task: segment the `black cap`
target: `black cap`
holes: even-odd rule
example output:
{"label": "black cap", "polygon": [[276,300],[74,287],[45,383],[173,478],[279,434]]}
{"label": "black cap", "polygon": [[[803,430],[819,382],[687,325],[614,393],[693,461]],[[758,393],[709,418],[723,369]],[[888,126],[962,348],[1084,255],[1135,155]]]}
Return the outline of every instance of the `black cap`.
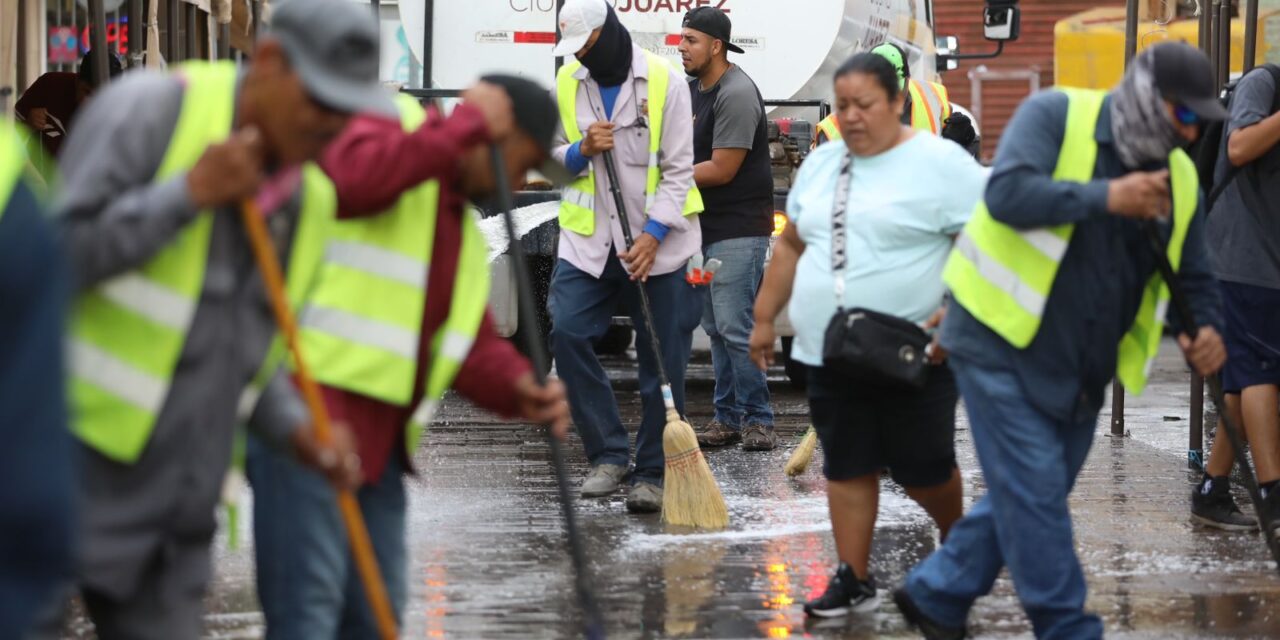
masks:
{"label": "black cap", "polygon": [[1222,105],[1215,89],[1211,62],[1200,50],[1180,42],[1169,42],[1155,45],[1148,52],[1152,56],[1155,85],[1165,99],[1188,108],[1202,119],[1214,121],[1227,119],[1229,114]]}
{"label": "black cap", "polygon": [[548,158],[537,170],[552,183],[563,185],[573,181],[575,176],[552,157],[559,116],[558,106],[547,89],[535,82],[524,78],[508,75],[495,74],[482,77],[482,81],[502,87],[512,101],[516,127],[531,137]]}
{"label": "black cap", "polygon": [[[82,57],[78,71],[78,78],[85,83],[96,88],[101,83],[97,76],[96,62],[97,58],[97,50],[89,49]],[[111,79],[123,74],[123,65],[118,55],[108,49],[107,53],[108,67],[108,74]]]}
{"label": "black cap", "polygon": [[727,50],[741,54],[745,51],[731,42],[731,22],[728,16],[721,10],[715,7],[703,6],[688,11],[683,18],[682,27],[697,30],[723,42]]}

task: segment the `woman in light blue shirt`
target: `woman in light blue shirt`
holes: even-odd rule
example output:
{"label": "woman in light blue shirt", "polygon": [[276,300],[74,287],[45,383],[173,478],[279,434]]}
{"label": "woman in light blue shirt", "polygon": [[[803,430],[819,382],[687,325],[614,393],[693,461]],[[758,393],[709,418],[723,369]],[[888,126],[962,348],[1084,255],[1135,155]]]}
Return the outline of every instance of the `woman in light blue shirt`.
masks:
{"label": "woman in light blue shirt", "polygon": [[[788,202],[789,224],[777,245],[755,307],[756,326],[751,339],[752,355],[763,368],[773,359],[775,317],[786,303],[796,332],[790,357],[811,367],[807,380],[812,420],[824,452],[830,513],[840,563],[824,595],[804,605],[808,615],[831,617],[874,608],[876,588],[867,568],[878,503],[880,472],[885,469],[933,517],[943,537],[961,514],[961,485],[954,452],[954,423],[957,392],[943,352],[933,344],[928,382],[920,389],[855,379],[823,366],[823,338],[827,326],[836,311],[835,278],[844,278],[843,308],[866,308],[933,328],[942,316],[945,290],[941,274],[954,239],[983,193],[987,172],[956,143],[902,125],[899,119],[904,107],[903,79],[886,59],[870,53],[855,55],[835,73],[837,116],[844,139],[819,146],[803,163]],[[846,264],[842,274],[832,273],[832,223],[838,180],[850,180],[845,208]],[[843,172],[844,160],[852,153],[849,174]]]}

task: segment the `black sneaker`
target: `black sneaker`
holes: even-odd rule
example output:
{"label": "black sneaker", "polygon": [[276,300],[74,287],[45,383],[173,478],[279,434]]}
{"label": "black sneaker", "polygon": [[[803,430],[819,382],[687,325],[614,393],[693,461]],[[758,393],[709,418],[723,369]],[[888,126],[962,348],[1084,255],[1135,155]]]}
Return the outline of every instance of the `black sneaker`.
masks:
{"label": "black sneaker", "polygon": [[816,599],[805,604],[804,609],[809,616],[828,618],[843,616],[853,612],[863,613],[873,611],[877,604],[876,589],[873,578],[865,581],[858,580],[851,568],[847,564],[841,563],[823,595]]}
{"label": "black sneaker", "polygon": [[1191,511],[1193,519],[1207,526],[1230,531],[1251,531],[1259,528],[1256,519],[1241,512],[1231,494],[1229,485],[1223,481],[1211,482],[1208,493],[1204,491],[1204,483],[1198,484],[1191,495]]}
{"label": "black sneaker", "polygon": [[957,628],[944,626],[926,615],[916,604],[904,587],[896,589],[893,593],[893,598],[902,615],[910,625],[918,629],[927,640],[963,640],[966,636],[966,631],[963,627]]}

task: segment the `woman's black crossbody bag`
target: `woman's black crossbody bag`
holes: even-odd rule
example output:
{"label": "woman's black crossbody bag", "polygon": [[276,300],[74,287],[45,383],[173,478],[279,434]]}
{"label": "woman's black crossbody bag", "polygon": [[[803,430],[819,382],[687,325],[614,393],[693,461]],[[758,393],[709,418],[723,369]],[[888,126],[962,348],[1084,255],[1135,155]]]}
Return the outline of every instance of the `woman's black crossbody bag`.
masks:
{"label": "woman's black crossbody bag", "polygon": [[843,300],[845,284],[844,272],[846,265],[846,212],[849,194],[852,154],[845,154],[837,184],[832,215],[832,270],[837,308],[825,331],[823,349],[824,366],[848,376],[879,384],[887,383],[916,388],[924,387],[928,376],[926,349],[931,340],[928,334],[916,324],[902,318],[863,308],[844,309]]}

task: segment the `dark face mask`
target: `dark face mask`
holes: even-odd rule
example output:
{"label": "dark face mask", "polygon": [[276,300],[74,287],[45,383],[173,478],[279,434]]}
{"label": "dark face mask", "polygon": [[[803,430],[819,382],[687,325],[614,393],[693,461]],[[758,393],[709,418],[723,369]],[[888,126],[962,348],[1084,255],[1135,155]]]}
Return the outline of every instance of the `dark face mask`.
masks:
{"label": "dark face mask", "polygon": [[619,86],[627,80],[632,64],[632,42],[629,32],[622,26],[612,8],[610,6],[608,16],[597,41],[579,60],[589,71],[592,78],[602,86]]}

